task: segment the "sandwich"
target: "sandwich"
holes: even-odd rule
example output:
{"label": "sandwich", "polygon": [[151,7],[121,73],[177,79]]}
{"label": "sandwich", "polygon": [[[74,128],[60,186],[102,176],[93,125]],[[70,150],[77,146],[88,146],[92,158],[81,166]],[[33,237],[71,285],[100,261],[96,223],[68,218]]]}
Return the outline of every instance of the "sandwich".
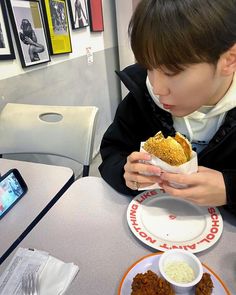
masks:
{"label": "sandwich", "polygon": [[179,166],[187,162],[191,159],[192,152],[192,148],[190,142],[181,134],[177,131],[174,137],[170,136],[169,135],[166,139],[160,130],[154,137],[149,137],[144,144],[143,149],[147,152],[153,155],[172,166]]}

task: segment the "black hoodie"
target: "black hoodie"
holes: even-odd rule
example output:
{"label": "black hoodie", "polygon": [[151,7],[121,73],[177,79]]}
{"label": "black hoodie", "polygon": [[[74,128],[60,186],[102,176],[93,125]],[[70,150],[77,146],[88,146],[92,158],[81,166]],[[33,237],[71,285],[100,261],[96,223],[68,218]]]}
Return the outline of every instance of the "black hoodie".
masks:
{"label": "black hoodie", "polygon": [[[99,168],[100,173],[104,180],[120,193],[130,195],[136,195],[140,192],[129,189],[126,185],[123,177],[124,171],[124,167],[128,155],[135,151],[139,151],[140,146],[140,142],[144,141],[161,130],[165,136],[175,134],[172,117],[170,113],[158,107],[150,96],[146,86],[147,71],[137,64],[126,68],[117,74],[130,92],[122,101],[118,106],[114,120],[105,133],[100,148],[102,163]],[[217,170],[222,172],[226,186],[227,202],[227,207],[236,215],[236,108],[234,108],[227,113],[224,122],[204,150],[198,154],[198,160],[199,166],[203,166]]]}

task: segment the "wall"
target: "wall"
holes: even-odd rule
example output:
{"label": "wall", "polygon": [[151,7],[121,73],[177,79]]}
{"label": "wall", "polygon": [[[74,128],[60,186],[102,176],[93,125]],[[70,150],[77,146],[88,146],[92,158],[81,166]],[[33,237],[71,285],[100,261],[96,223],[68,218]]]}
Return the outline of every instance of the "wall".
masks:
{"label": "wall", "polygon": [[[135,9],[135,8],[140,0],[116,0],[116,8],[117,28],[118,40],[119,60],[120,68],[121,70],[127,66],[131,64],[135,63],[135,59],[131,49],[129,40],[128,35],[128,27],[132,14]],[[121,83],[122,97],[124,97],[128,92],[125,86]]]}
{"label": "wall", "polygon": [[[8,102],[55,105],[94,105],[99,107],[98,129],[96,133],[94,155],[98,152],[101,139],[104,132],[113,119],[116,108],[121,98],[120,91],[120,86],[114,71],[119,68],[118,57],[116,23],[115,2],[108,0],[103,0],[103,13],[105,30],[101,33],[91,33],[89,27],[74,31],[71,31],[71,35],[73,52],[70,54],[55,56],[51,56],[52,61],[46,64],[28,68],[22,69],[15,44],[14,45],[15,51],[17,58],[13,61],[0,61],[0,110]],[[53,157],[42,157],[37,155],[33,156],[22,156],[21,159],[36,161],[42,161],[64,165],[69,165],[76,170],[76,165],[70,161],[69,164],[63,160]],[[86,49],[91,45],[93,53],[93,64],[87,64]]]}

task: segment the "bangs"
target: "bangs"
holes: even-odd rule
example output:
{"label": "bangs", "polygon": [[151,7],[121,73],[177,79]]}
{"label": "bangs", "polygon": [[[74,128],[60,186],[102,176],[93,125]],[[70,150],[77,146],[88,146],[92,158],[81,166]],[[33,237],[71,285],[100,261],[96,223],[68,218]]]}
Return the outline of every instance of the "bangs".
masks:
{"label": "bangs", "polygon": [[179,7],[180,2],[178,0],[169,2],[165,0],[165,5],[163,4],[159,7],[155,1],[150,1],[150,5],[146,7],[141,2],[131,20],[129,27],[129,33],[131,41],[131,46],[137,62],[149,70],[163,67],[173,72],[180,72],[188,65],[203,62],[210,62],[215,63],[215,61],[208,52],[214,50],[205,34],[201,32],[204,30],[204,25],[201,29],[201,23],[194,25],[191,22],[191,15],[187,18],[174,3],[178,2]]}

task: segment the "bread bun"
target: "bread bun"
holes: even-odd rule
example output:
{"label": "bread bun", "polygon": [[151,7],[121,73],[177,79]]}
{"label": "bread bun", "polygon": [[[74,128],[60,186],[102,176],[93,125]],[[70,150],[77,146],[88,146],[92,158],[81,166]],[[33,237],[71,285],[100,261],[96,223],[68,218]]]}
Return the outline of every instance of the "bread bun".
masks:
{"label": "bread bun", "polygon": [[174,137],[168,136],[166,139],[163,135],[161,131],[160,131],[153,137],[151,137],[145,142],[143,147],[145,151],[155,156],[169,164],[173,166],[178,166],[190,160],[192,151],[192,148],[190,143],[184,136],[177,132],[175,136]]}

